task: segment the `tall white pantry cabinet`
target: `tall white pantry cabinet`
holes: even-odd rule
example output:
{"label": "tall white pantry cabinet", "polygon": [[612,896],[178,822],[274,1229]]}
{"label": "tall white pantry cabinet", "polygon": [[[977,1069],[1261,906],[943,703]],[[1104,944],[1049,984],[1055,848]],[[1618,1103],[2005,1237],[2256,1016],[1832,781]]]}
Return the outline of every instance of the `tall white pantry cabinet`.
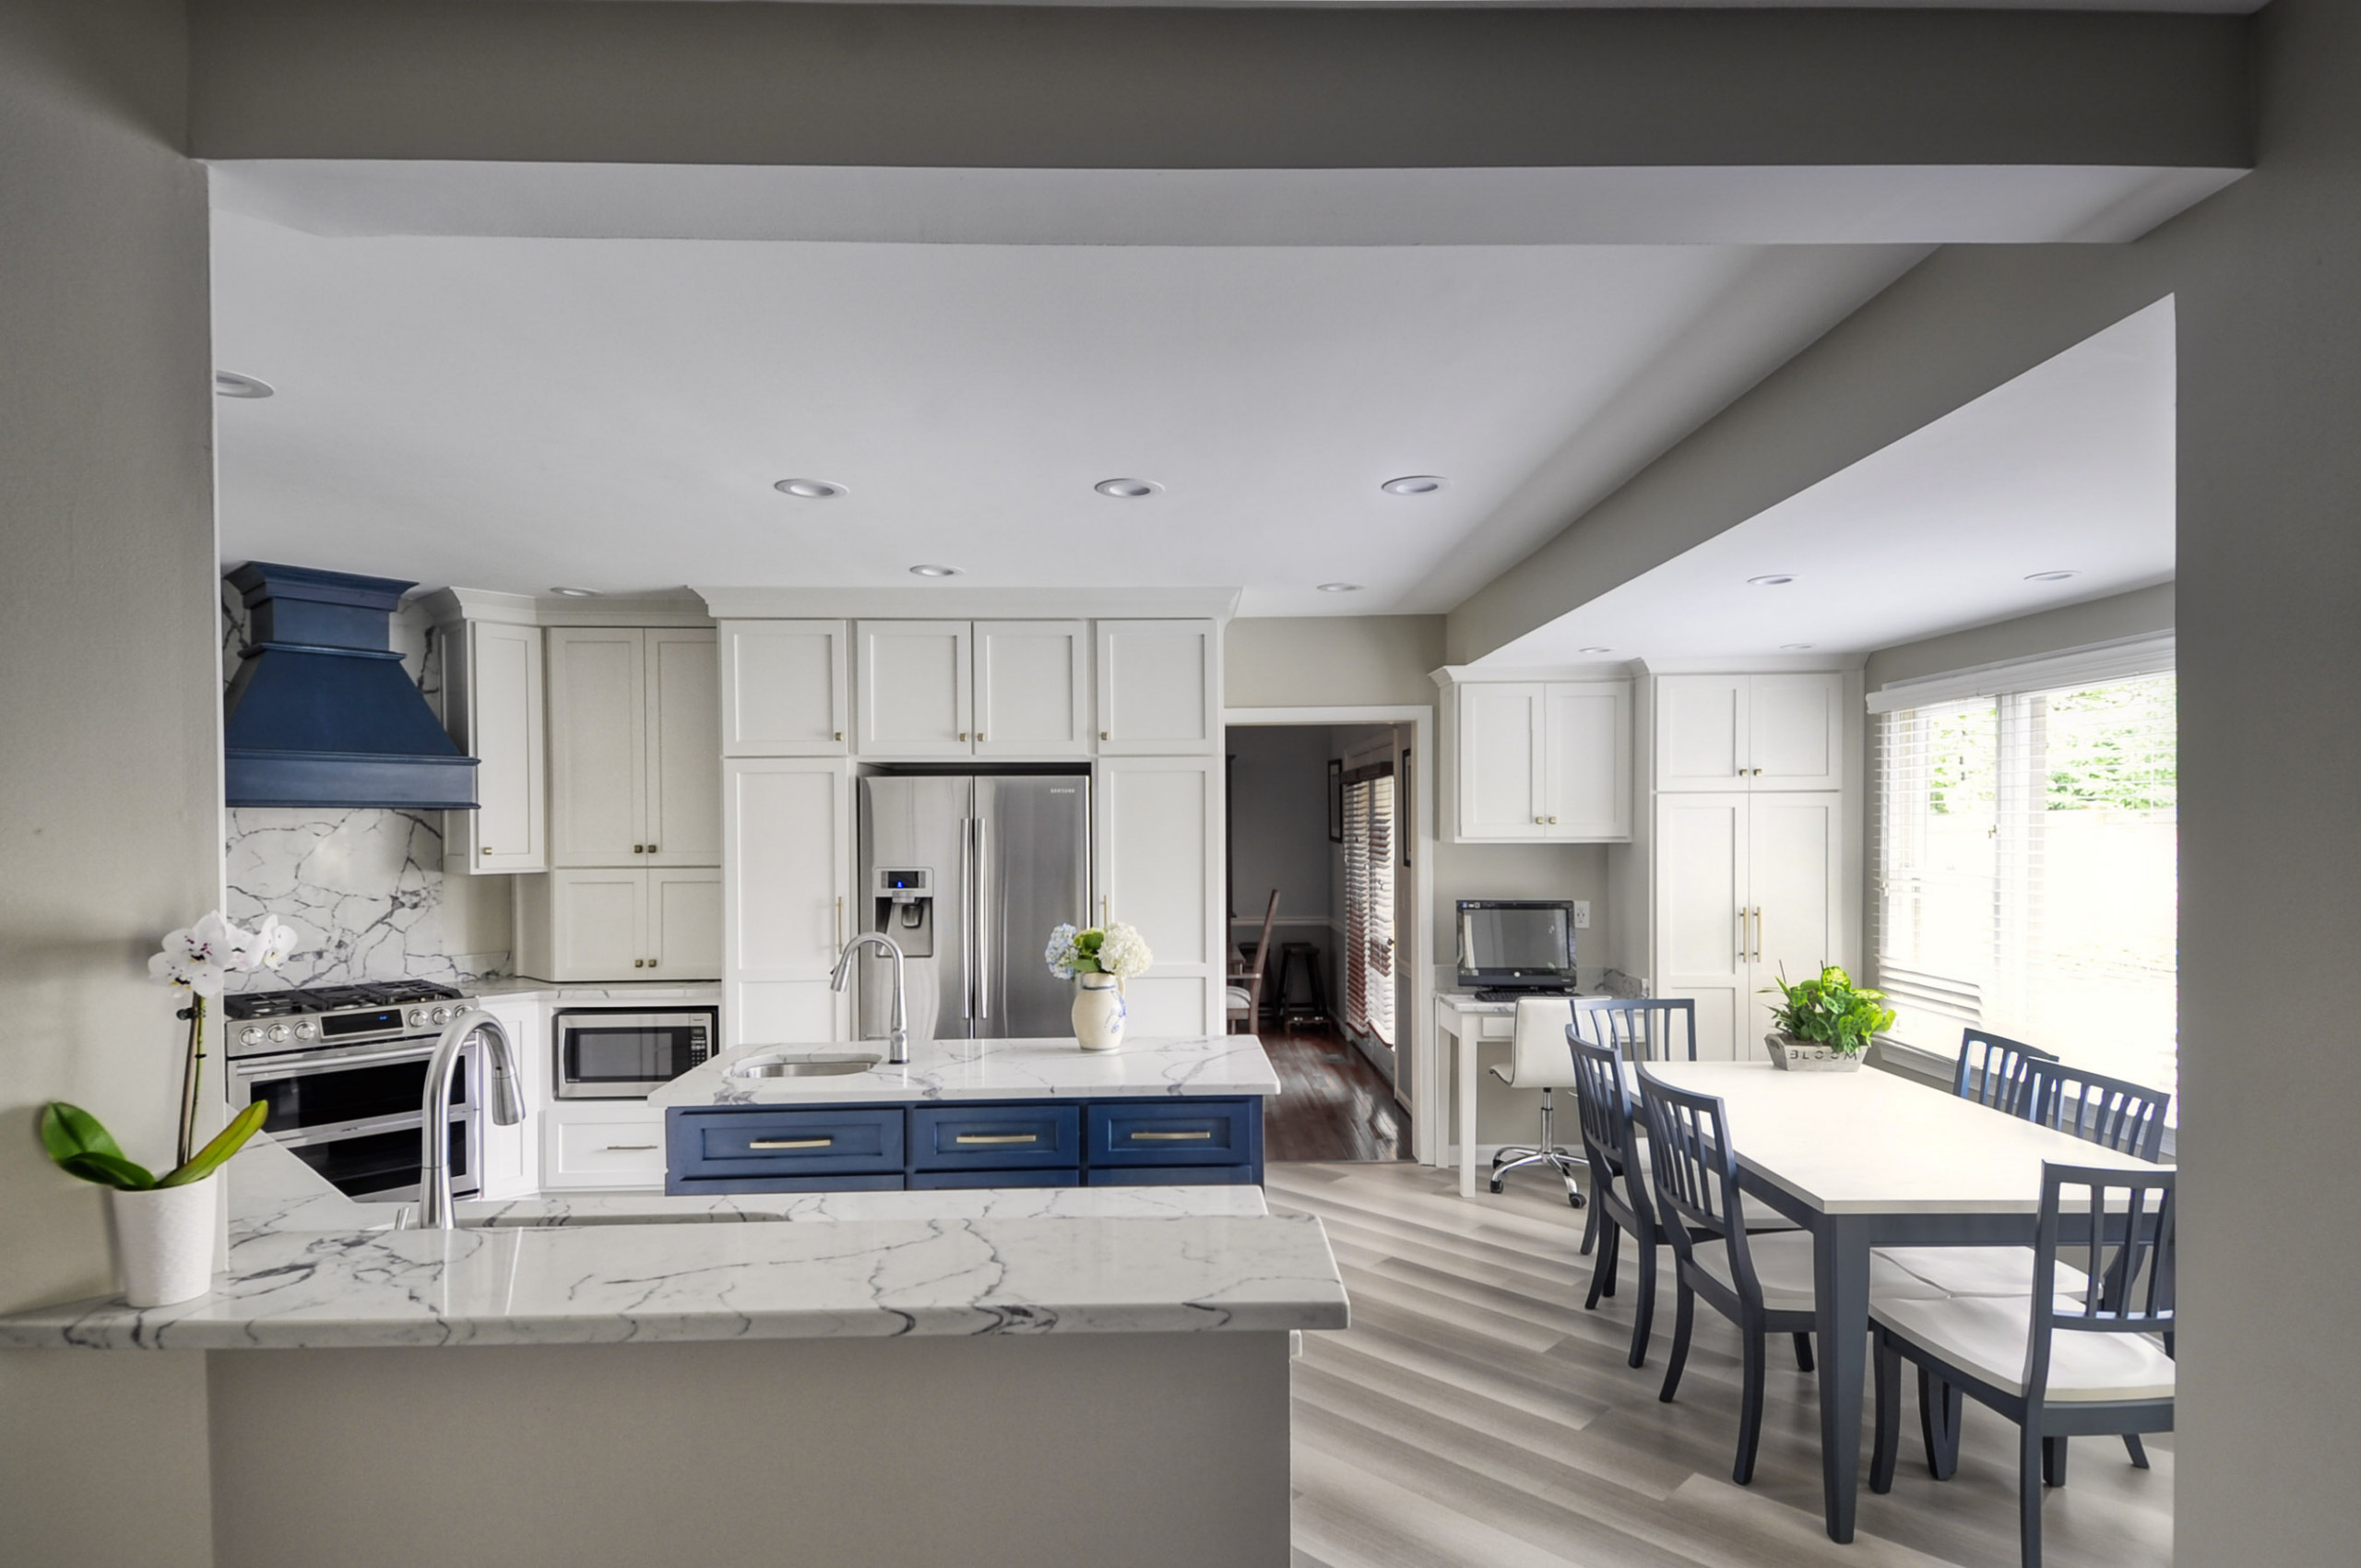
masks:
{"label": "tall white pantry cabinet", "polygon": [[1638,683],[1641,770],[1647,786],[1631,843],[1610,851],[1610,874],[1623,937],[1621,968],[1646,980],[1650,995],[1694,999],[1702,1058],[1761,1061],[1778,976],[1803,979],[1831,962],[1857,970],[1861,955],[1862,700],[1857,671],[1651,673]]}
{"label": "tall white pantry cabinet", "polygon": [[[1130,986],[1134,1031],[1190,1035],[1219,1027],[1224,970],[1220,910],[1220,618],[1186,615],[1095,621],[1084,615],[813,617],[806,595],[766,605],[752,591],[717,598],[720,711],[724,1036],[729,1044],[846,1039],[856,1028],[848,1000],[827,984],[838,951],[856,930],[856,780],[865,772],[908,763],[990,769],[1035,763],[1089,767],[1094,779],[1092,906],[1076,919],[1125,918],[1142,926],[1157,961]],[[854,608],[914,602],[865,596]]]}

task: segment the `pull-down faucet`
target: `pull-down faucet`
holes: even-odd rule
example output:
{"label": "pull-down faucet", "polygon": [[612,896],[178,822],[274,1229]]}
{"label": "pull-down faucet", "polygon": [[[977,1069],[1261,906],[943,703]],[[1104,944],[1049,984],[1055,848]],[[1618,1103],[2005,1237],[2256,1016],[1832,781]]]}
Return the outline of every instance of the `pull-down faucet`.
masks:
{"label": "pull-down faucet", "polygon": [[867,943],[882,947],[892,958],[894,996],[889,1032],[889,1063],[903,1064],[909,1063],[905,985],[904,955],[893,939],[879,932],[860,932],[846,944],[830,980],[833,990],[841,993],[847,986],[858,949]]}
{"label": "pull-down faucet", "polygon": [[489,1039],[487,1088],[492,1123],[509,1127],[524,1122],[526,1114],[513,1046],[503,1026],[491,1016],[471,1011],[451,1021],[439,1038],[427,1071],[422,1113],[421,1182],[417,1223],[420,1229],[455,1229],[448,1154],[448,1126],[453,1070],[460,1061],[465,1041],[479,1031]]}

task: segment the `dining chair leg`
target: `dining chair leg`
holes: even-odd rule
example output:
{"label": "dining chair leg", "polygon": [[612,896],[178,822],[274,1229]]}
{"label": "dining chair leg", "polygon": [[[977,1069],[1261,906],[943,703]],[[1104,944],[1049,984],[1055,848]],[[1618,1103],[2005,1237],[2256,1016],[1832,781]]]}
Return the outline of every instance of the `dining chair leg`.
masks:
{"label": "dining chair leg", "polygon": [[[1616,1295],[1623,1249],[1623,1234],[1619,1227],[1610,1227],[1610,1239],[1605,1244],[1601,1294],[1610,1298]],[[1595,1283],[1598,1283],[1598,1276],[1595,1270]]]}
{"label": "dining chair leg", "polygon": [[1621,1233],[1619,1227],[1610,1226],[1604,1232],[1595,1257],[1590,1286],[1584,1308],[1595,1312],[1603,1294],[1608,1293]]}
{"label": "dining chair leg", "polygon": [[1651,1334],[1656,1283],[1655,1247],[1643,1244],[1643,1238],[1634,1237],[1634,1267],[1637,1282],[1633,1335],[1627,1364],[1635,1369],[1643,1366]]}
{"label": "dining chair leg", "polygon": [[2043,1478],[2045,1486],[2063,1488],[2065,1484],[2070,1439],[2061,1435],[2044,1438],[2043,1445]]}
{"label": "dining chair leg", "polygon": [[1758,1328],[1744,1332],[1740,1430],[1732,1479],[1741,1486],[1750,1484],[1759,1445],[1766,1380],[1767,1334]]}
{"label": "dining chair leg", "polygon": [[1598,1241],[1602,1220],[1603,1205],[1592,1203],[1586,1212],[1584,1236],[1579,1250],[1582,1255],[1591,1255]]}
{"label": "dining chair leg", "polygon": [[1807,1373],[1814,1372],[1816,1369],[1810,1334],[1807,1332],[1796,1332],[1793,1336],[1797,1362],[1800,1371]]}
{"label": "dining chair leg", "polygon": [[2134,1433],[2124,1433],[2123,1441],[2131,1463],[2134,1467],[2144,1470],[2151,1467],[2141,1435]]}
{"label": "dining chair leg", "polygon": [[1873,1331],[1874,1383],[1874,1427],[1869,1486],[1873,1492],[1882,1494],[1891,1491],[1895,1472],[1899,1443],[1900,1389],[1900,1355],[1882,1330]]}
{"label": "dining chair leg", "polygon": [[2041,1558],[2041,1512],[2045,1490],[2040,1477],[2044,1444],[2035,1420],[2029,1420],[2020,1431],[2020,1511],[2021,1561],[2023,1568],[2039,1568]]}
{"label": "dining chair leg", "polygon": [[1956,1472],[1964,1398],[1959,1390],[1936,1378],[1922,1367],[1918,1373],[1922,1437],[1928,1468],[1933,1479],[1949,1481]]}
{"label": "dining chair leg", "polygon": [[1674,1338],[1664,1383],[1658,1396],[1661,1402],[1671,1402],[1675,1397],[1689,1349],[1694,1313],[1694,1293],[1686,1282],[1677,1277]]}

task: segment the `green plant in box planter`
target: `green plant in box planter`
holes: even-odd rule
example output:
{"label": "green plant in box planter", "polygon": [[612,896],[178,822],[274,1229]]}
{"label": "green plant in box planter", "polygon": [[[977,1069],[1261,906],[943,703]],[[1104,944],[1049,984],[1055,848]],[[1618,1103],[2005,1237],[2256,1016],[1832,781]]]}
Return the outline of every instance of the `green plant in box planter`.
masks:
{"label": "green plant in box planter", "polygon": [[1773,1011],[1773,1032],[1765,1038],[1774,1064],[1788,1070],[1857,1070],[1876,1033],[1892,1026],[1895,1016],[1880,992],[1856,987],[1844,968],[1831,965],[1814,978],[1790,983],[1782,973],[1765,994],[1776,992],[1784,999]]}

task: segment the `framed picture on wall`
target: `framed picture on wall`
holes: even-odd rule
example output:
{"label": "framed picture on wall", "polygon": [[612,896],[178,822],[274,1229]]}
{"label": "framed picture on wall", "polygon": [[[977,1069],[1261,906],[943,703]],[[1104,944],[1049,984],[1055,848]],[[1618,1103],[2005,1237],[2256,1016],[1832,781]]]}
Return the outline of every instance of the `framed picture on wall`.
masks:
{"label": "framed picture on wall", "polygon": [[1330,842],[1342,844],[1344,837],[1344,770],[1342,758],[1331,757],[1327,764],[1327,835]]}

